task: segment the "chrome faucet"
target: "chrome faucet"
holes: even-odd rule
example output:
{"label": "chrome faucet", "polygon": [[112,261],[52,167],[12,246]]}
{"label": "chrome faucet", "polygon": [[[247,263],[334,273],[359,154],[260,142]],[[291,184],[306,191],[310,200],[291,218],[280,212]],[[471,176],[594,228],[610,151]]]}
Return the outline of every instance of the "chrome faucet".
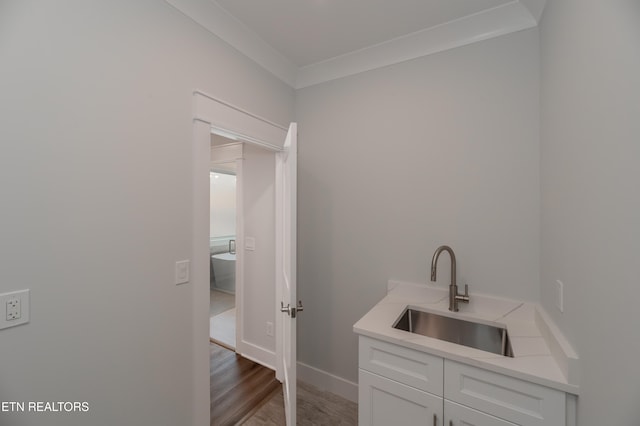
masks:
{"label": "chrome faucet", "polygon": [[431,264],[431,281],[436,281],[437,271],[437,261],[442,251],[446,251],[449,253],[451,261],[451,282],[449,288],[449,310],[455,312],[459,311],[458,306],[458,302],[469,303],[470,298],[468,292],[468,285],[465,284],[465,294],[459,294],[456,282],[456,260],[454,252],[449,246],[444,245],[437,248],[433,256]]}

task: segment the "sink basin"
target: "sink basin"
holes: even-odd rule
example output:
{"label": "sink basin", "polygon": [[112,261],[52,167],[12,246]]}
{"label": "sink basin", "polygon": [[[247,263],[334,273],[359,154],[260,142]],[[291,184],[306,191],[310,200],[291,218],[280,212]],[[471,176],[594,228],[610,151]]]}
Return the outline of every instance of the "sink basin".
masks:
{"label": "sink basin", "polygon": [[411,308],[407,308],[393,326],[394,328],[466,346],[509,357],[513,357],[513,353],[506,328],[454,318]]}

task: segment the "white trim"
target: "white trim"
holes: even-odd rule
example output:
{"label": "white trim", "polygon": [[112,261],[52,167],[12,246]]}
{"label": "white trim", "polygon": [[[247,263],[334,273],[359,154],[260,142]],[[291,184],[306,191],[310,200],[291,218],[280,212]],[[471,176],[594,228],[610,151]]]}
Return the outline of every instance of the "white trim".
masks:
{"label": "white trim", "polygon": [[577,426],[577,399],[579,398],[575,395],[568,393],[567,392],[566,397],[566,426]]}
{"label": "white trim", "polygon": [[195,121],[192,148],[192,215],[193,219],[192,234],[191,284],[193,297],[192,301],[193,329],[193,401],[193,411],[194,425],[203,426],[210,423],[209,346],[209,212],[210,183],[209,178],[210,156],[210,124],[200,121]]}
{"label": "white trim", "polygon": [[275,299],[276,303],[275,310],[275,341],[276,363],[276,379],[282,383],[286,380],[284,360],[284,338],[283,327],[285,319],[283,313],[278,310],[278,301],[284,304],[284,300],[281,266],[282,268],[284,251],[282,247],[284,243],[283,236],[284,217],[282,213],[284,203],[282,187],[283,171],[283,157],[286,153],[284,151],[275,155],[275,179],[274,183],[275,191],[275,272],[274,280],[275,286]]}
{"label": "white trim", "polygon": [[227,43],[293,88],[295,84],[297,67],[289,61],[281,54],[214,1],[210,0],[164,0],[169,4],[207,30]]}
{"label": "white trim", "polygon": [[526,7],[537,22],[541,22],[540,21],[543,11],[546,4],[547,0],[519,0]]}
{"label": "white trim", "polygon": [[164,0],[169,4],[224,41],[293,88],[298,89],[405,61],[436,53],[529,28],[536,27],[547,0],[517,0],[445,23],[359,50],[302,67],[297,67],[213,0]]}
{"label": "white trim", "polygon": [[246,312],[244,301],[244,287],[245,246],[244,243],[245,238],[244,195],[244,160],[237,157],[235,161],[236,165],[236,262],[235,266],[236,284],[236,352],[240,353],[246,351],[244,337],[244,326],[243,313]]}
{"label": "white trim", "polygon": [[238,142],[236,143],[231,143],[223,145],[215,146],[211,147],[211,165],[224,164],[235,163],[236,159],[241,159],[243,156],[243,142]]}
{"label": "white trim", "polygon": [[237,348],[236,352],[246,358],[262,365],[270,369],[275,371],[276,360],[276,356],[275,352],[269,350],[249,342],[243,341],[239,341],[238,347],[242,347],[242,351]]}
{"label": "white trim", "polygon": [[296,89],[302,88],[359,73],[410,60],[522,30],[535,27],[537,22],[526,7],[518,1],[506,4],[426,29],[318,63],[299,68]]}
{"label": "white trim", "polygon": [[257,145],[272,151],[281,151],[287,132],[287,128],[279,125],[200,91],[194,91],[194,97],[195,109],[196,113],[195,120],[208,122],[212,126],[234,134],[238,136],[240,140]]}
{"label": "white trim", "polygon": [[301,362],[297,362],[297,374],[299,380],[312,385],[321,390],[328,391],[353,402],[358,402],[358,384],[314,367],[308,365]]}
{"label": "white trim", "polygon": [[192,93],[200,95],[206,98],[215,102],[223,105],[231,109],[258,120],[282,130],[286,133],[288,129],[288,127],[278,124],[256,114],[251,113],[251,112],[220,99],[199,90],[196,90]]}

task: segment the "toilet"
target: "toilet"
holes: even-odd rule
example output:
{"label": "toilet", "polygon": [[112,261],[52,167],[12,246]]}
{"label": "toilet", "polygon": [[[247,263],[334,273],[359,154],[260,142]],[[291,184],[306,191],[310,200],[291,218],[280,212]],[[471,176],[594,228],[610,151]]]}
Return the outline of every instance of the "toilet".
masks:
{"label": "toilet", "polygon": [[228,293],[235,294],[235,266],[236,254],[228,253],[211,254],[211,264],[213,280],[210,288]]}

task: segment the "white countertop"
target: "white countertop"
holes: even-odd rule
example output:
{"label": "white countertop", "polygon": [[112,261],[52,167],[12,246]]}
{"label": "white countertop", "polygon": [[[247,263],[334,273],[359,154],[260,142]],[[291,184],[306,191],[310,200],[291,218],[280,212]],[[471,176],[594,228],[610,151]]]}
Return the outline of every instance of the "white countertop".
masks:
{"label": "white countertop", "polygon": [[[449,312],[448,287],[444,288],[418,284],[389,281],[388,295],[354,325],[353,329],[356,333],[478,367],[577,395],[579,391],[578,378],[578,357],[542,308],[536,304],[470,293],[470,304],[459,303],[459,312]],[[487,323],[493,323],[507,328],[514,355],[512,358],[397,329],[392,326],[408,306],[457,318]]]}

